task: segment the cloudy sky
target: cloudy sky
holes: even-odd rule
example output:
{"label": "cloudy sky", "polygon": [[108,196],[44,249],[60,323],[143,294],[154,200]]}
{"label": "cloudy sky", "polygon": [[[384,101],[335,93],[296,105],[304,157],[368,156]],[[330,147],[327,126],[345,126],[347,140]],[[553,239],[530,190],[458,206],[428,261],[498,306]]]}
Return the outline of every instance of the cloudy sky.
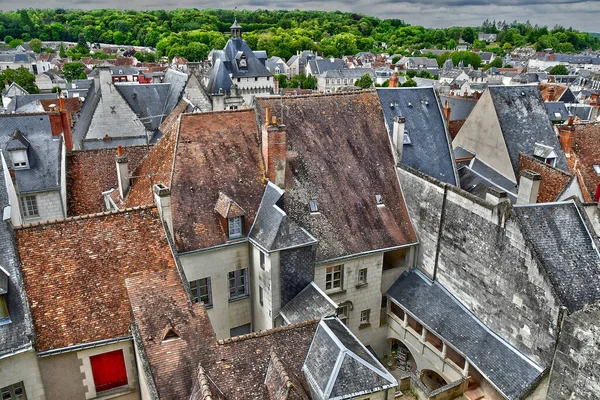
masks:
{"label": "cloudy sky", "polygon": [[[487,18],[491,20],[522,21],[530,20],[532,24],[546,25],[552,27],[557,24],[585,31],[600,32],[600,1],[560,0],[498,0],[492,1],[470,0],[407,0],[403,1],[391,0],[279,0],[272,1],[260,0],[222,0],[218,2],[203,0],[130,0],[126,2],[118,0],[46,0],[43,4],[43,8],[52,8],[56,7],[89,9],[99,8],[167,9],[192,7],[197,8],[209,7],[251,9],[264,8],[275,9],[336,10],[362,13],[384,18],[400,18],[413,25],[423,25],[429,27],[441,27],[470,25],[477,26]],[[0,0],[0,9],[11,9],[29,7],[38,8],[42,4],[37,0],[24,0],[16,2],[5,0]]]}

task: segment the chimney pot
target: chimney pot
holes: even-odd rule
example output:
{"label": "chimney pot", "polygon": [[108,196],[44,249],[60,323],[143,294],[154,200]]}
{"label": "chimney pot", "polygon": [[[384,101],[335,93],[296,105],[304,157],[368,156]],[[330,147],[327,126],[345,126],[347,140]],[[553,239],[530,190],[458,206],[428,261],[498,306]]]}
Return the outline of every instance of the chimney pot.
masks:
{"label": "chimney pot", "polygon": [[117,148],[117,155],[119,156],[123,156],[124,153],[123,150],[122,146],[119,145]]}
{"label": "chimney pot", "polygon": [[112,138],[107,134],[106,133],[103,139],[104,142],[108,142],[112,141]]}
{"label": "chimney pot", "polygon": [[542,176],[534,171],[528,170],[524,170],[521,172],[518,191],[517,198],[517,204],[533,204],[537,203],[537,199]]}
{"label": "chimney pot", "polygon": [[447,100],[445,100],[444,107],[444,109],[443,109],[445,117],[448,122],[450,122],[451,110],[451,109]]}
{"label": "chimney pot", "polygon": [[287,140],[286,127],[283,125],[277,125],[275,116],[273,116],[273,124],[265,126],[262,131],[262,150],[265,166],[267,178],[276,185],[282,188],[285,188],[285,179],[287,159]]}

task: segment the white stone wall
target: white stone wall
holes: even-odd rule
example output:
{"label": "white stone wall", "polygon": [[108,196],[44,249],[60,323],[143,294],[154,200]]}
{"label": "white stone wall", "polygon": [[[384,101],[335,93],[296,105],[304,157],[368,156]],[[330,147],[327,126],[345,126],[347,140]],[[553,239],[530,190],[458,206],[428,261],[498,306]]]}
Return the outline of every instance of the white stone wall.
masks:
{"label": "white stone wall", "polygon": [[12,356],[0,359],[0,388],[20,382],[24,383],[25,390],[28,400],[44,400],[46,399],[37,359],[35,352],[32,350]]}
{"label": "white stone wall", "polygon": [[[218,339],[228,338],[230,334],[230,329],[251,322],[251,310],[249,297],[229,301],[228,280],[228,272],[245,268],[249,269],[250,259],[249,243],[243,242],[238,244],[202,252],[182,254],[180,258],[184,272],[188,281],[192,281],[209,277],[211,278],[212,298],[213,304],[207,311],[212,325]],[[249,294],[252,293],[252,279],[250,271],[248,271],[249,285]]]}
{"label": "white stone wall", "polygon": [[[252,265],[251,269],[252,273],[252,288],[253,300],[252,304],[253,308],[253,330],[257,331],[269,329],[276,327],[274,321],[281,307],[280,303],[281,299],[279,275],[279,256],[278,252],[270,254],[264,252],[264,271],[261,267],[260,262],[260,256],[261,250],[254,246],[251,246],[252,256]],[[263,291],[263,305],[260,304],[259,293],[259,286]]]}
{"label": "white stone wall", "polygon": [[27,196],[35,194],[38,211],[38,216],[32,217],[23,217],[23,223],[25,224],[30,223],[43,222],[51,220],[61,219],[65,218],[63,211],[63,203],[60,191],[54,191],[50,192],[43,192],[31,194],[27,194]]}

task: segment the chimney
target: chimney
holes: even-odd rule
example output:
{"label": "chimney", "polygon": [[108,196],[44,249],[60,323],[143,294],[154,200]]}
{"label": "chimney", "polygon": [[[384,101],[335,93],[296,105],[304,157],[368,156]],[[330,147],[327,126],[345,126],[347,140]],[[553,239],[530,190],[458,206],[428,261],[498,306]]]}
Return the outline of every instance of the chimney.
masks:
{"label": "chimney", "polygon": [[122,146],[118,146],[117,150],[116,163],[117,174],[120,194],[121,198],[124,200],[129,190],[130,183],[128,163],[128,159],[124,154]]}
{"label": "chimney", "polygon": [[567,127],[559,127],[559,135],[561,146],[566,156],[570,157],[571,152],[572,148],[573,136],[574,135],[572,121],[572,116],[569,117],[570,126],[568,123]]}
{"label": "chimney", "polygon": [[524,170],[521,172],[517,198],[517,204],[533,204],[537,203],[537,199],[542,176],[534,171],[528,170]]}
{"label": "chimney", "polygon": [[506,192],[495,187],[488,187],[486,192],[486,196],[485,200],[493,205],[496,205],[500,203],[506,201],[510,201]]}
{"label": "chimney", "polygon": [[598,92],[593,92],[590,96],[589,105],[594,106],[596,106],[600,105],[599,99],[600,95]]}
{"label": "chimney", "polygon": [[162,220],[164,224],[166,224],[172,239],[174,240],[172,217],[170,201],[170,189],[162,184],[154,184],[153,189],[154,201],[157,207]]}
{"label": "chimney", "polygon": [[286,126],[277,124],[277,118],[274,116],[271,117],[270,108],[265,109],[265,124],[262,130],[262,151],[264,159],[267,178],[276,185],[281,188],[285,188],[285,180],[287,155],[286,152],[287,141]]}
{"label": "chimney", "polygon": [[451,110],[450,106],[447,100],[445,100],[444,106],[443,110],[445,118],[446,118],[447,122],[450,122]]}
{"label": "chimney", "polygon": [[64,104],[64,97],[59,97],[60,114],[62,125],[62,131],[65,143],[67,150],[73,150],[73,145],[71,128],[71,124],[70,115],[67,111]]}
{"label": "chimney", "polygon": [[400,116],[395,116],[393,122],[393,141],[394,147],[398,156],[398,161],[402,161],[403,145],[404,141],[405,123],[405,118]]}
{"label": "chimney", "polygon": [[555,90],[554,86],[550,86],[547,92],[547,96],[546,101],[548,102],[552,102],[554,99],[555,94]]}
{"label": "chimney", "polygon": [[273,77],[274,83],[274,88],[273,90],[275,94],[279,94],[279,83],[277,77]]}
{"label": "chimney", "polygon": [[398,86],[398,80],[399,80],[397,72],[394,72],[389,80],[389,87],[392,88],[397,88]]}
{"label": "chimney", "polygon": [[600,183],[599,183],[596,190],[594,198],[594,202],[595,202],[599,203],[598,206],[599,209],[600,207],[600,187]]}

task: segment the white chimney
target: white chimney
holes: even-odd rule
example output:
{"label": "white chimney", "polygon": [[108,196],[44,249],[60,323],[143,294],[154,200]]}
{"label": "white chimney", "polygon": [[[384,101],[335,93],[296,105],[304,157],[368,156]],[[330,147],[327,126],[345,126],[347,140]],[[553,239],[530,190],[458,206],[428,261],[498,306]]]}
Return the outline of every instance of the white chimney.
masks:
{"label": "white chimney", "polygon": [[122,146],[118,146],[117,151],[116,161],[116,165],[118,181],[120,195],[122,199],[125,199],[130,187],[130,181],[128,165],[128,159],[124,154]]}
{"label": "white chimney", "polygon": [[517,204],[533,204],[537,203],[537,199],[542,176],[534,171],[529,170],[525,170],[521,172],[519,185],[517,199]]}
{"label": "white chimney", "polygon": [[398,161],[402,161],[403,145],[404,141],[405,123],[405,118],[400,116],[395,116],[393,122],[393,144],[398,156]]}
{"label": "white chimney", "polygon": [[486,196],[485,200],[493,205],[496,205],[500,203],[505,201],[509,201],[508,196],[508,194],[504,191],[498,188],[494,187],[489,187],[486,192]]}
{"label": "white chimney", "polygon": [[154,200],[157,207],[160,215],[163,221],[167,226],[172,239],[174,240],[173,231],[173,226],[171,209],[170,200],[170,189],[165,186],[161,184],[155,184],[153,187]]}

